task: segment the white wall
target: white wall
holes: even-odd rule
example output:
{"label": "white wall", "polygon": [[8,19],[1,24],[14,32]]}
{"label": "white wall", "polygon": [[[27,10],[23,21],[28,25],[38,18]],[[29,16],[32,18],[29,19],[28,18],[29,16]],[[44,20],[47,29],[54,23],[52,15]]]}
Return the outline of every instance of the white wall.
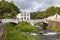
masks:
{"label": "white wall", "polygon": [[[56,21],[60,20],[60,15],[56,14],[52,16],[50,16],[46,19],[49,20],[54,20],[52,21],[56,20]],[[56,18],[56,16],[57,16],[57,17]]]}
{"label": "white wall", "polygon": [[[21,12],[23,13],[19,13],[17,16],[17,19],[23,20],[23,21],[28,20],[30,20],[30,13],[28,12]],[[23,18],[24,19],[22,19],[22,18]],[[25,18],[26,18],[26,19],[25,20]]]}

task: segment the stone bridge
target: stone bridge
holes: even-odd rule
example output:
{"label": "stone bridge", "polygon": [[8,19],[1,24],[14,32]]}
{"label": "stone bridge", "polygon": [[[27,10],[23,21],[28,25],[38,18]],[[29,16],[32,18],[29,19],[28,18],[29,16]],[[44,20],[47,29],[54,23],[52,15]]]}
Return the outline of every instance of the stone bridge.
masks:
{"label": "stone bridge", "polygon": [[39,22],[47,23],[48,25],[48,21],[43,19],[38,19],[34,20],[30,20],[28,21],[33,27],[34,25],[35,24]]}
{"label": "stone bridge", "polygon": [[[48,23],[48,21],[43,19],[38,19],[34,20],[26,20],[24,21],[29,22],[33,27],[34,25],[35,24],[39,22]],[[17,24],[17,23],[22,21],[24,20],[12,19],[0,19],[1,22],[4,23],[12,22]]]}
{"label": "stone bridge", "polygon": [[20,21],[16,19],[0,19],[0,20],[2,23],[6,23],[10,22],[17,23]]}

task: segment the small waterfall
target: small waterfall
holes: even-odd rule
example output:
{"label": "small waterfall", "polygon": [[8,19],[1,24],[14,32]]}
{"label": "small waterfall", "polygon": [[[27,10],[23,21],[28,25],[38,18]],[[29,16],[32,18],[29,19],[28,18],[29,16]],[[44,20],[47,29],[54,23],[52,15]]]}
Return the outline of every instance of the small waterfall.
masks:
{"label": "small waterfall", "polygon": [[42,34],[44,35],[55,35],[59,33],[56,32],[48,32],[46,33]]}

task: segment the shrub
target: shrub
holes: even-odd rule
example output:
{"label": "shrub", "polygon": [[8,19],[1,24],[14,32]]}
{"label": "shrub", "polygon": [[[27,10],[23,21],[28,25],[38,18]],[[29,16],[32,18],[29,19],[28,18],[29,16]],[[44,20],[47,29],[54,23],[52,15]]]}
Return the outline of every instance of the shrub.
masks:
{"label": "shrub", "polygon": [[1,39],[2,40],[39,40],[37,38],[24,33],[24,32],[19,31],[21,30],[16,30],[16,28],[12,26],[14,25],[10,23],[7,23],[6,26],[5,30]]}
{"label": "shrub", "polygon": [[31,26],[31,24],[27,22],[20,22],[19,24],[15,26],[16,28],[17,29],[18,29],[24,32],[38,32],[38,30],[33,26]]}

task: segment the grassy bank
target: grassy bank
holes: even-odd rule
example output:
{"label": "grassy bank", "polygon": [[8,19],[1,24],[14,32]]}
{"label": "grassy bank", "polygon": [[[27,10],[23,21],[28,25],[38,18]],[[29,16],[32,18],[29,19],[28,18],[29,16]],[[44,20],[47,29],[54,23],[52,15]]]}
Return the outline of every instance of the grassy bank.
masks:
{"label": "grassy bank", "polygon": [[60,32],[60,27],[50,27],[49,29],[59,32]]}
{"label": "grassy bank", "polygon": [[37,37],[35,37],[24,33],[28,31],[29,32],[37,32],[37,29],[30,25],[29,23],[25,22],[21,22],[19,23],[16,25],[15,25],[11,23],[7,23],[6,26],[4,33],[1,40],[38,40]]}

